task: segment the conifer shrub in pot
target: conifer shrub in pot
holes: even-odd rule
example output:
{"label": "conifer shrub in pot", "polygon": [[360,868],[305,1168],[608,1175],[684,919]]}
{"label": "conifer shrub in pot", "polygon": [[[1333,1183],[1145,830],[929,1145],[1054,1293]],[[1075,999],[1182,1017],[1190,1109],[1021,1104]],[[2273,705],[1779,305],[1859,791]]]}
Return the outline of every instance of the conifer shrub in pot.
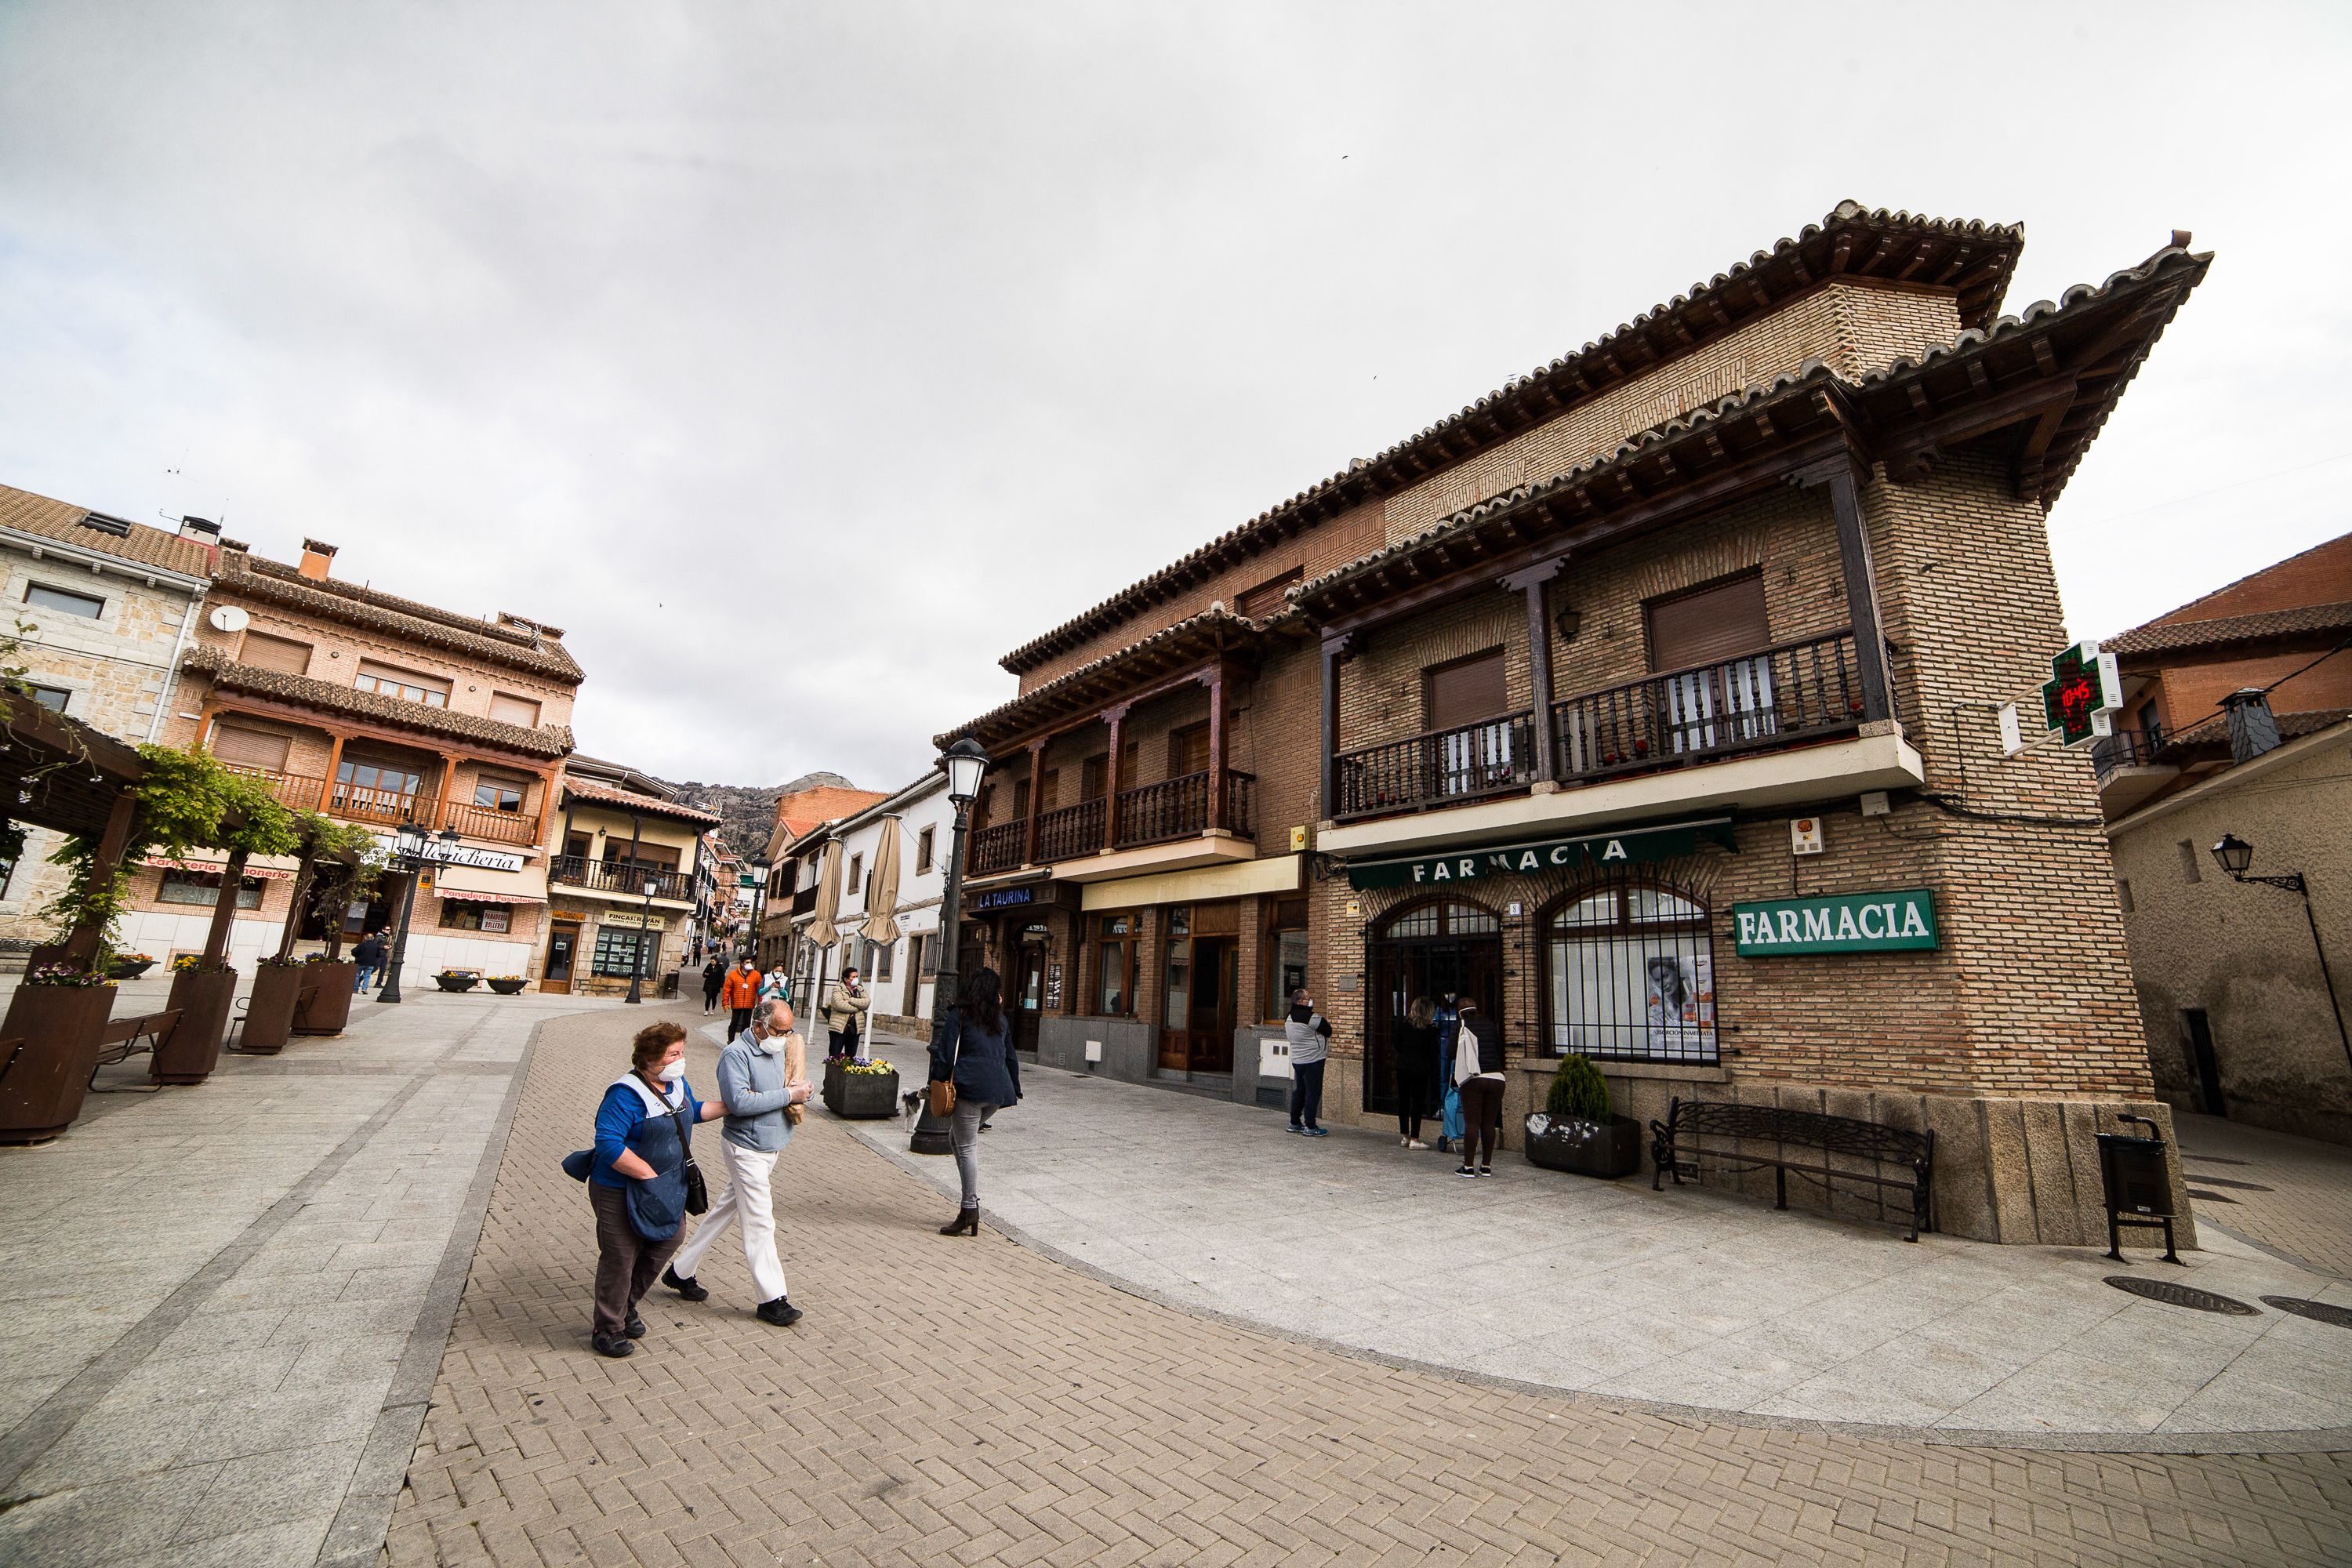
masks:
{"label": "conifer shrub in pot", "polygon": [[1525,1118],[1526,1152],[1529,1161],[1542,1167],[1613,1180],[1634,1173],[1640,1165],[1641,1129],[1637,1120],[1613,1114],[1608,1084],[1598,1067],[1587,1057],[1572,1055],[1563,1058],[1549,1088],[1545,1107]]}

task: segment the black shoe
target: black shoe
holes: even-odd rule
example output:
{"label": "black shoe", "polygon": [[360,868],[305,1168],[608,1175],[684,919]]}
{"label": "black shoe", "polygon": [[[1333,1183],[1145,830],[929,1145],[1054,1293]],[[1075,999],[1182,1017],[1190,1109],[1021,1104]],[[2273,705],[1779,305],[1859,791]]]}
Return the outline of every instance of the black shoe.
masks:
{"label": "black shoe", "polygon": [[1490,1177],[1494,1174],[1491,1165],[1481,1164],[1478,1169],[1478,1174],[1482,1177]]}
{"label": "black shoe", "polygon": [[1466,1163],[1458,1168],[1455,1173],[1459,1176],[1466,1178],[1475,1178],[1477,1172],[1470,1165]]}
{"label": "black shoe", "polygon": [[666,1268],[660,1282],[688,1301],[701,1301],[708,1299],[709,1291],[691,1278],[680,1278],[673,1267]]}
{"label": "black shoe", "polygon": [[638,1313],[632,1311],[624,1321],[624,1333],[631,1340],[640,1339],[646,1336],[647,1330],[646,1323]]}
{"label": "black shoe", "polygon": [[978,1210],[974,1208],[960,1209],[957,1218],[940,1229],[940,1234],[946,1236],[963,1235],[977,1235],[978,1224]]}
{"label": "black shoe", "polygon": [[618,1359],[633,1355],[635,1344],[625,1335],[611,1335],[596,1332],[592,1334],[592,1346],[599,1355]]}
{"label": "black shoe", "polygon": [[761,1321],[777,1326],[791,1327],[804,1316],[802,1310],[791,1305],[787,1298],[780,1296],[772,1300],[761,1303],[755,1309],[755,1315]]}

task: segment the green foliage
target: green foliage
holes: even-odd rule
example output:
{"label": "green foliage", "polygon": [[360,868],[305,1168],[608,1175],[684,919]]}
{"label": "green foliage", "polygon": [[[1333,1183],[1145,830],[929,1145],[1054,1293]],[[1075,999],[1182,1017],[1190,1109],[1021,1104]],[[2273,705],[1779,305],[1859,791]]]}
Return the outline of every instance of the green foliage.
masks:
{"label": "green foliage", "polygon": [[1549,1090],[1546,1110],[1552,1119],[1606,1123],[1612,1119],[1612,1101],[1605,1077],[1590,1058],[1578,1054],[1563,1058]]}

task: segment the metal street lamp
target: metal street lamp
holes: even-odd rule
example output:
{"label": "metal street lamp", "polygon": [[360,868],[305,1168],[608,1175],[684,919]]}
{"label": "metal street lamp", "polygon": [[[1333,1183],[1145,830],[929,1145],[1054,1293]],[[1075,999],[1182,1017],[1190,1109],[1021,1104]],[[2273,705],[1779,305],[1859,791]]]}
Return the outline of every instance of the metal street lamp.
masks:
{"label": "metal street lamp", "polygon": [[[417,883],[424,868],[442,858],[429,853],[434,836],[420,824],[406,821],[396,829],[393,862],[409,874],[403,895],[394,942],[377,998],[379,1005],[402,1003],[400,984]],[[462,837],[458,829],[450,826],[437,836],[444,844],[453,846]]]}
{"label": "metal street lamp", "polygon": [[[961,899],[965,841],[971,806],[991,759],[979,744],[968,736],[960,739],[940,758],[954,815],[940,918],[939,954],[936,962],[930,1039],[934,1045],[944,1039],[960,980]],[[910,1143],[911,1152],[946,1155],[952,1149],[948,1123],[931,1115],[927,1094]]]}
{"label": "metal street lamp", "polygon": [[2301,897],[2331,1010],[2348,1063],[2352,1063],[2352,1031],[2347,1029],[2304,876],[2300,871],[2273,875],[2252,875],[2250,869],[2253,857],[2253,846],[2230,833],[2210,847],[2216,863],[2235,881],[2256,883],[2292,891]]}

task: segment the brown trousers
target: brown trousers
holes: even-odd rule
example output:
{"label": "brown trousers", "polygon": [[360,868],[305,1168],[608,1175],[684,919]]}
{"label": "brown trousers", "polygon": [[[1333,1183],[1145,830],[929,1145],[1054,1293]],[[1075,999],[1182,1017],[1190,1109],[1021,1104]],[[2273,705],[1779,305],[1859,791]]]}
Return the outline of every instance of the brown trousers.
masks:
{"label": "brown trousers", "polygon": [[1500,1125],[1504,1086],[1501,1080],[1477,1076],[1463,1082],[1458,1088],[1465,1130],[1463,1143],[1464,1164],[1474,1164],[1470,1154],[1474,1143],[1478,1150],[1477,1165],[1490,1165]]}
{"label": "brown trousers", "polygon": [[681,1245],[685,1227],[662,1241],[647,1241],[634,1229],[627,1214],[625,1191],[592,1182],[587,1186],[595,1217],[599,1255],[594,1286],[593,1327],[596,1333],[621,1335],[626,1320]]}

